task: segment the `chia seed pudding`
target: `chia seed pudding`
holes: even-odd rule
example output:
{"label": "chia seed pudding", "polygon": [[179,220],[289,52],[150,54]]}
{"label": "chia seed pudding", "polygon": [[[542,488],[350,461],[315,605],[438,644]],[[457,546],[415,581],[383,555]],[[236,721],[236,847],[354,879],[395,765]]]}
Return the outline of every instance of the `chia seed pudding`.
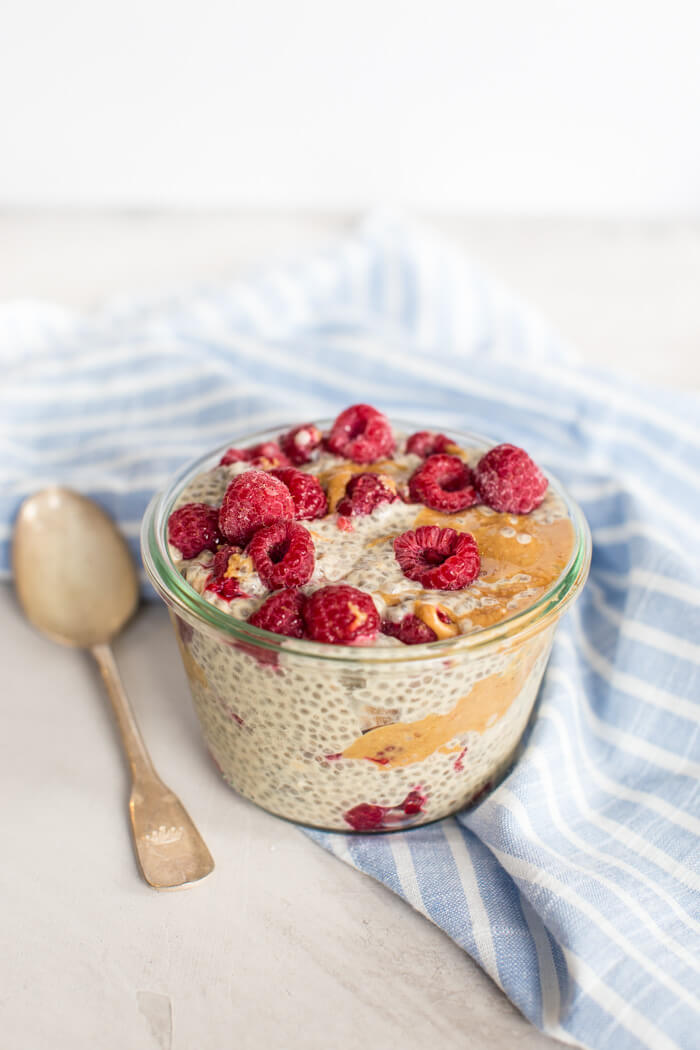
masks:
{"label": "chia seed pudding", "polygon": [[352,406],[332,424],[305,424],[284,434],[256,434],[191,466],[148,508],[143,529],[144,562],[154,586],[168,604],[205,741],[221,774],[236,791],[277,815],[323,829],[374,832],[419,825],[455,812],[488,791],[510,766],[533,707],[560,614],[586,581],[591,542],[581,512],[555,482],[549,482],[521,449],[490,444],[467,434],[438,435],[392,426],[370,406]]}

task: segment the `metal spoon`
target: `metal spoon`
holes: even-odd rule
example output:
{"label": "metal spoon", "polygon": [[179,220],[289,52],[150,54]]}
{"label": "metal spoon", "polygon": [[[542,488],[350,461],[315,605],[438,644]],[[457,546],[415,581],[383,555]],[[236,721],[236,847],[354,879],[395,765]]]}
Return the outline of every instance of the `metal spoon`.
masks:
{"label": "metal spoon", "polygon": [[157,776],[122,685],[109,643],[132,615],[138,603],[138,581],[129,549],[110,518],[92,501],[66,488],[50,487],[24,501],[15,524],[13,544],[13,570],[18,597],[30,622],[58,643],[89,649],[97,661],[112,704],[132,774],[132,788],[129,806],[136,852],[144,878],[155,889],[183,887],[206,877],[214,868],[213,858],[181,802]]}

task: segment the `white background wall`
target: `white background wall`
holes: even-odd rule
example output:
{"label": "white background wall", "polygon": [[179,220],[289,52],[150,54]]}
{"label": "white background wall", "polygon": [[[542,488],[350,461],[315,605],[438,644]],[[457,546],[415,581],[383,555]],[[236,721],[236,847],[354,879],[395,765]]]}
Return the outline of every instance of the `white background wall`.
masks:
{"label": "white background wall", "polygon": [[696,0],[421,0],[188,0],[19,0],[3,11],[0,35],[0,205],[35,204],[360,207],[381,201],[440,210],[643,214],[700,213],[700,3]]}

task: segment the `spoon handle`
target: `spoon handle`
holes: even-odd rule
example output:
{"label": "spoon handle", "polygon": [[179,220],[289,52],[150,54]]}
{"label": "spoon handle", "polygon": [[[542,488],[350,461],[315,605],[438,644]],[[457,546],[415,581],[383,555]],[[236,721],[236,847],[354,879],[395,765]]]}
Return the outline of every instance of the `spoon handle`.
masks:
{"label": "spoon handle", "polygon": [[179,888],[200,880],[213,870],[214,862],[200,834],[179,799],[158,777],[147,750],[122,683],[111,648],[107,643],[91,646],[91,651],[98,665],[109,696],[132,773],[132,789],[129,805],[135,848],[143,876],[150,885],[157,889]]}

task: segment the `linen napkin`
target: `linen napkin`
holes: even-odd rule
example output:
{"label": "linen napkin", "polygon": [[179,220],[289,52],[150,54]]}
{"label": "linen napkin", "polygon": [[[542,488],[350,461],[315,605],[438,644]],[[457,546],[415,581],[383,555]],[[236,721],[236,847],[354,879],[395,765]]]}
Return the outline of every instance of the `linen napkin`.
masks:
{"label": "linen napkin", "polygon": [[472,429],[521,445],[561,478],[584,507],[595,540],[592,573],[582,597],[560,626],[523,755],[504,783],[475,808],[426,828],[373,837],[308,832],[314,840],[354,867],[380,880],[444,930],[475,959],[533,1023],[564,1042],[603,1050],[685,1050],[698,1042],[700,975],[700,558],[700,397],[646,388],[630,377],[582,366],[532,310],[502,289],[456,250],[428,232],[379,217],[311,260],[156,302],[131,302],[85,318],[35,302],[0,307],[0,572],[8,577],[10,525],[23,496],[56,479],[96,497],[118,520],[136,551],[140,517],[153,490],[186,460],[247,428],[329,415],[353,401],[370,401],[391,415]]}

